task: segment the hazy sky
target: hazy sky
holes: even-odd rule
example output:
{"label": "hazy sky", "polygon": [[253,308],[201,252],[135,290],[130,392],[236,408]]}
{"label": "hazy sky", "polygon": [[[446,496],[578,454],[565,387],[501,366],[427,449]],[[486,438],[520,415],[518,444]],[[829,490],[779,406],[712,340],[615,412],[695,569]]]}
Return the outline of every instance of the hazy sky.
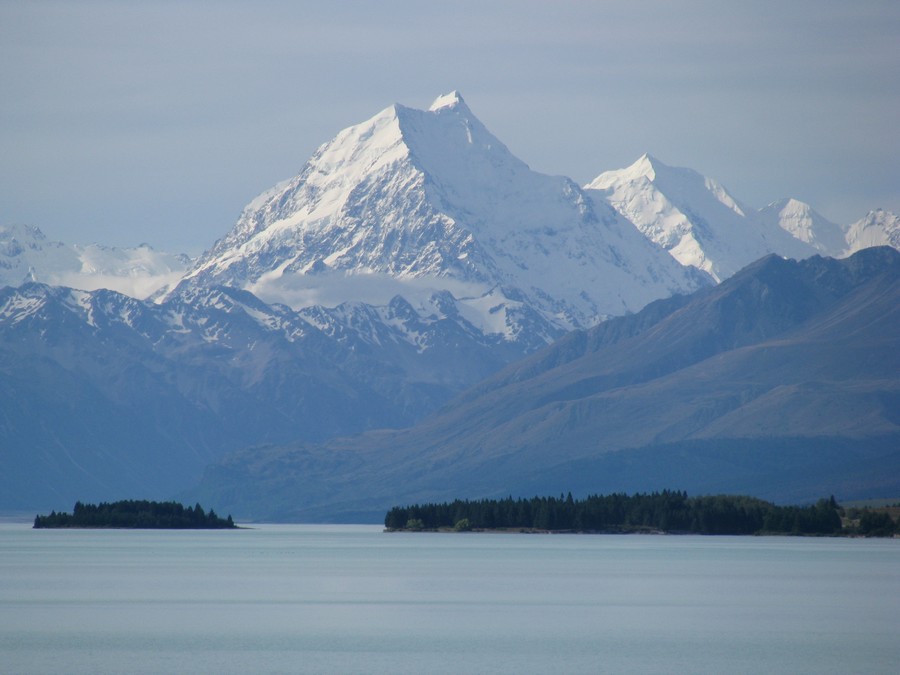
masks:
{"label": "hazy sky", "polygon": [[786,195],[806,201],[834,222],[849,223],[877,207],[900,211],[900,1],[761,0],[582,2],[489,1],[269,2],[188,1],[32,2],[5,0],[0,3],[0,224],[22,223],[40,226],[49,237],[72,243],[97,242],[120,246],[147,242],[164,250],[200,253],[231,228],[244,205],[262,190],[297,173],[314,149],[345,127],[364,120],[395,102],[424,109],[440,94],[457,88],[483,123],[533,169],[586,182],[604,170],[625,167],[647,151],[669,164],[690,167],[719,180],[739,199],[757,208]]}

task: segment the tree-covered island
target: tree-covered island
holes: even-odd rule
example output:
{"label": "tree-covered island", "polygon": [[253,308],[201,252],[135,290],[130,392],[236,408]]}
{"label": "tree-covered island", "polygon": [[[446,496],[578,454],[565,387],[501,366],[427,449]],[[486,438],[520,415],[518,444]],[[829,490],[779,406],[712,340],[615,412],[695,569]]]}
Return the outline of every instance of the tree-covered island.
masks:
{"label": "tree-covered island", "polygon": [[111,503],[87,504],[76,502],[72,514],[53,511],[47,516],[36,515],[33,528],[101,528],[146,529],[232,529],[236,527],[230,514],[225,519],[218,517],[214,510],[205,511],[199,503],[192,507],[175,502],[159,502],[143,500],[125,500]]}
{"label": "tree-covered island", "polygon": [[736,535],[770,534],[891,536],[900,529],[891,517],[862,515],[853,520],[832,497],[807,506],[781,506],[754,497],[725,495],[689,497],[686,492],[664,490],[648,494],[595,495],[575,500],[572,496],[492,499],[394,507],[384,517],[387,531],[488,530],[503,530],[531,532],[636,533],[643,532]]}

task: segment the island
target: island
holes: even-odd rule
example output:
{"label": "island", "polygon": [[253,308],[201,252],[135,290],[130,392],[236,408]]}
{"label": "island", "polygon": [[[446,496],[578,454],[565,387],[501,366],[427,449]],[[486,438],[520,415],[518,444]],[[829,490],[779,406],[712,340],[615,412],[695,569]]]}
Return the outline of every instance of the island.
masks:
{"label": "island", "polygon": [[893,536],[900,533],[900,526],[887,511],[844,509],[831,497],[806,506],[783,506],[749,496],[722,495],[690,497],[683,491],[666,490],[652,493],[596,495],[574,500],[570,492],[568,496],[469,500],[395,507],[388,512],[384,520],[386,531],[475,531],[605,533],[664,533],[738,535],[778,534],[816,536]]}
{"label": "island", "polygon": [[76,502],[72,514],[53,511],[47,516],[36,515],[33,527],[37,529],[48,528],[110,528],[133,529],[236,529],[230,514],[224,519],[216,515],[214,510],[205,511],[199,503],[192,507],[175,502],[159,502],[143,500],[124,500],[111,503],[87,504]]}

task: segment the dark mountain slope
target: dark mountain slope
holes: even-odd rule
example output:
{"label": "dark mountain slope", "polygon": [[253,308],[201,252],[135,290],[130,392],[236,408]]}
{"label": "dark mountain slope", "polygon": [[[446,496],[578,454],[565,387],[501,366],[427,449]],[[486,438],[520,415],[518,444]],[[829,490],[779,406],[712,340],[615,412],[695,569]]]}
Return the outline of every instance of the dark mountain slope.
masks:
{"label": "dark mountain slope", "polygon": [[[814,258],[799,263],[768,256],[719,285],[689,297],[658,301],[636,315],[612,320],[586,332],[575,333],[480,384],[418,427],[394,433],[372,433],[322,446],[271,447],[236,453],[209,470],[199,492],[204,499],[224,499],[231,511],[251,516],[302,519],[371,517],[396,502],[553,491],[667,487],[715,492],[733,486],[770,498],[816,498],[824,488],[854,494],[887,487],[884,468],[898,463],[900,430],[900,252],[883,248],[863,251],[846,260]],[[855,462],[838,461],[855,455]]]}
{"label": "dark mountain slope", "polygon": [[[201,289],[157,305],[105,290],[88,292],[33,283],[0,290],[0,500],[0,509],[51,509],[67,507],[76,499],[99,501],[126,498],[166,498],[198,481],[203,467],[227,451],[260,443],[285,443],[301,439],[318,441],[380,427],[410,425],[448,399],[452,393],[512,359],[516,353],[485,341],[482,336],[462,334],[458,323],[407,321],[406,326],[432,345],[427,359],[415,360],[420,348],[384,327],[376,334],[367,334],[364,317],[343,307],[352,320],[330,322],[329,309],[309,318],[283,306],[267,305],[248,292],[225,288]],[[395,314],[397,323],[403,322],[402,307],[394,303]]]}

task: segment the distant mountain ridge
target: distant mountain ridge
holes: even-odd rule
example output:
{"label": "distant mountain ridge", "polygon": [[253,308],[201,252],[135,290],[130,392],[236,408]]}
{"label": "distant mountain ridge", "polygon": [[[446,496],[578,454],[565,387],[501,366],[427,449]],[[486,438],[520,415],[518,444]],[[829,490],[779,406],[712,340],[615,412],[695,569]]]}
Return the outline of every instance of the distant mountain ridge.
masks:
{"label": "distant mountain ridge", "polygon": [[897,249],[900,238],[897,216],[880,211],[870,212],[862,221],[843,227],[830,222],[805,203],[787,198],[773,202],[759,210],[743,205],[715,180],[704,176],[691,169],[672,167],[647,154],[625,169],[604,172],[586,186],[587,190],[597,190],[624,217],[681,263],[708,272],[717,282],[724,280],[746,265],[770,253],[800,260],[817,253],[831,257],[844,257],[869,246],[889,245]]}
{"label": "distant mountain ridge", "polygon": [[900,217],[888,211],[877,209],[868,213],[864,218],[852,224],[847,228],[846,237],[848,244],[847,252],[853,252],[875,246],[890,246],[896,249],[900,249]]}
{"label": "distant mountain ridge", "polygon": [[125,249],[102,246],[98,244],[74,245],[50,240],[36,227],[20,225],[0,226],[0,286],[17,286],[30,282],[38,282],[87,290],[106,288],[137,298],[146,298],[181,278],[192,263],[187,255],[160,252],[145,244]]}
{"label": "distant mountain ridge", "polygon": [[860,249],[848,246],[847,235],[844,228],[829,221],[807,204],[794,199],[785,198],[769,204],[758,211],[759,217],[772,225],[782,228],[797,239],[810,245],[820,254],[831,257],[844,257]]}
{"label": "distant mountain ridge", "polygon": [[[800,262],[766,257],[714,288],[652,303],[641,312],[572,334],[477,385],[435,415],[412,429],[332,441],[322,446],[299,444],[234,453],[207,469],[205,480],[191,495],[225,501],[231,511],[258,518],[313,519],[356,519],[383,511],[385,505],[456,498],[556,492],[567,489],[597,490],[682,488],[697,491],[736,489],[778,500],[814,499],[825,488],[849,496],[875,489],[900,490],[900,343],[900,253],[890,248],[872,248],[840,261],[816,257]],[[280,467],[277,477],[267,469],[273,463]]]}
{"label": "distant mountain ridge", "polygon": [[750,262],[777,250],[786,257],[801,258],[814,254],[815,250],[778,227],[750,218],[751,209],[739,203],[718,183],[690,169],[669,167],[653,157],[645,154],[628,168],[618,171],[608,171],[601,174],[585,187],[600,191],[611,204],[649,238],[665,249],[682,264],[706,271],[718,282],[730,276]]}

